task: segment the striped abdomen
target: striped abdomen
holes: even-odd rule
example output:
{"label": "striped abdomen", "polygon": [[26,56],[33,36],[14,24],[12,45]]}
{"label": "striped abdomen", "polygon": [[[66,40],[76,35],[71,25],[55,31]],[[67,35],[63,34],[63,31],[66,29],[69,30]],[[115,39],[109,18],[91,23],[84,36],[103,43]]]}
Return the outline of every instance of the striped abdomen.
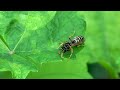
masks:
{"label": "striped abdomen", "polygon": [[85,40],[83,36],[79,36],[75,37],[72,41],[71,40],[72,46],[77,46],[83,44]]}

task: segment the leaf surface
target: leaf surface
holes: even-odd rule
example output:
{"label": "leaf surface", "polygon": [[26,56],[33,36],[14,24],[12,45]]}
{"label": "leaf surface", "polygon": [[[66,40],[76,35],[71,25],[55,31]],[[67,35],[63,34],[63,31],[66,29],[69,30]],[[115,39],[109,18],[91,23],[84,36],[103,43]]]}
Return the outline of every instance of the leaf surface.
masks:
{"label": "leaf surface", "polygon": [[[50,12],[45,11],[47,12],[1,12],[0,15],[6,20],[5,22],[1,22],[3,26],[3,33],[1,33],[0,41],[0,45],[3,45],[0,48],[2,51],[0,54],[0,63],[2,63],[2,65],[0,65],[0,71],[8,71],[8,70],[12,72],[13,78],[26,78],[26,77],[30,71],[36,72],[37,71],[41,70],[39,66],[42,63],[57,61],[59,62],[62,60],[59,54],[58,53],[58,49],[59,45],[63,42],[68,41],[69,36],[73,34],[75,31],[75,33],[72,38],[75,36],[82,35],[84,36],[86,28],[86,22],[83,18],[83,17],[78,15],[77,12]],[[78,69],[78,72],[80,68],[80,70],[79,74],[81,78],[89,78],[87,77],[92,78],[91,77],[87,71],[87,66],[85,66],[87,62],[86,60],[84,63],[83,59],[77,57],[81,57],[85,54],[79,53],[83,50],[83,47],[78,47],[80,48],[74,47],[74,52],[70,60],[76,60],[80,61]],[[63,56],[66,58],[67,61],[70,54],[70,51]],[[7,22],[5,26],[4,27],[4,23]],[[66,66],[64,67],[67,67],[67,63],[65,64]],[[70,65],[71,69],[73,65]],[[48,68],[47,65],[46,68]],[[81,74],[83,73],[84,75]]]}

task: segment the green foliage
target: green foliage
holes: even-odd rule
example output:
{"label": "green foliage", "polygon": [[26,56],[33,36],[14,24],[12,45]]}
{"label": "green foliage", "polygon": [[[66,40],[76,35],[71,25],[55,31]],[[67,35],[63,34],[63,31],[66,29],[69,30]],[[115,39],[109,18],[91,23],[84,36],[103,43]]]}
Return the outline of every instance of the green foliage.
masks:
{"label": "green foliage", "polygon": [[[119,78],[118,73],[120,73],[120,64],[119,49],[120,51],[119,42],[119,38],[120,34],[119,30],[120,26],[119,24],[120,22],[119,18],[120,16],[120,12],[98,11],[82,11],[78,12],[74,11],[69,12],[65,11],[32,11],[34,12],[28,11],[13,11],[9,12],[1,11],[0,14],[0,42],[0,78],[74,78],[89,79],[93,78],[88,71],[88,70],[87,63],[92,64],[96,63],[103,67],[105,70],[101,71],[98,69],[94,71],[90,71],[98,75],[98,71],[101,76],[106,74],[105,78],[110,78],[114,79]],[[68,59],[70,52],[64,54],[65,59],[63,61],[58,53],[58,49],[59,45],[63,42],[68,41],[68,37],[74,33],[75,30],[75,35],[73,36],[81,35],[85,36],[85,46],[77,48],[77,47],[73,48],[74,52],[71,58],[72,59]],[[97,67],[92,67],[95,68]]]}
{"label": "green foliage", "polygon": [[[86,64],[88,61],[85,56],[80,52],[84,50],[83,47],[75,48],[74,47],[74,52],[70,60],[72,60],[73,60],[71,64],[71,62],[64,62],[60,64],[62,60],[59,55],[58,52],[58,48],[59,44],[63,42],[68,41],[68,37],[73,34],[74,30],[75,31],[75,35],[74,36],[78,35],[82,35],[84,36],[86,28],[86,21],[76,12],[46,12],[48,11],[42,12],[44,11],[36,12],[19,12],[13,11],[15,12],[0,12],[0,20],[1,18],[0,25],[1,25],[0,32],[0,51],[1,49],[0,56],[0,71],[10,71],[12,74],[12,78],[26,78],[30,71],[33,72],[38,72],[37,74],[46,73],[46,71],[51,73],[55,75],[52,78],[56,78],[55,73],[62,74],[64,74],[63,77],[56,77],[59,78],[92,78],[87,71],[87,64]],[[70,53],[66,53],[68,54],[65,54],[66,59],[64,61],[69,60],[67,57]],[[49,77],[49,74],[43,75],[50,78],[52,77]],[[70,69],[68,72],[64,69]],[[41,64],[45,62],[45,66]],[[50,65],[49,62],[54,62]],[[80,62],[77,65],[76,62]],[[63,66],[65,68],[59,68]],[[70,71],[73,67],[73,69],[70,73]],[[59,70],[61,72],[55,72]],[[78,76],[71,75],[73,74],[74,74]],[[32,76],[31,78],[36,78]],[[37,78],[42,78],[43,77],[39,77]],[[80,57],[84,56],[83,57],[83,58]]]}
{"label": "green foliage", "polygon": [[87,68],[86,62],[87,62],[86,60],[82,61],[83,62],[76,60],[78,61],[74,61],[70,60],[72,61],[64,61],[58,62],[54,62],[42,63],[44,64],[40,65],[40,69],[39,72],[29,72],[31,73],[27,76],[28,80],[30,78],[36,78],[34,79],[39,78],[40,78],[44,79],[42,78],[51,79],[49,78],[56,79],[92,79],[92,76],[88,73],[86,68]]}
{"label": "green foliage", "polygon": [[86,56],[90,56],[86,59],[88,59],[89,63],[93,63],[97,62],[101,64],[110,74],[110,78],[119,78],[118,74],[120,71],[120,63],[119,54],[120,50],[119,43],[119,38],[120,34],[119,27],[120,29],[119,21],[120,23],[119,15],[120,17],[120,12],[111,11],[91,11],[89,12],[79,12],[78,15],[82,14],[83,15],[86,17],[87,24],[86,41],[86,49],[85,47],[83,51],[85,55]]}

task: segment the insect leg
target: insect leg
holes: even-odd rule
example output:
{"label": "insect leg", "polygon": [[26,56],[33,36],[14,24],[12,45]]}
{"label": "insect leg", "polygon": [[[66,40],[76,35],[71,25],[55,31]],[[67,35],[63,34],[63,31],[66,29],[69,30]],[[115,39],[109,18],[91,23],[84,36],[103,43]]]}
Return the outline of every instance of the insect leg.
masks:
{"label": "insect leg", "polygon": [[61,48],[59,47],[63,45],[63,44],[62,42],[57,49]]}
{"label": "insect leg", "polygon": [[69,57],[70,59],[73,53],[73,48],[70,48],[71,50],[70,49],[71,53]]}
{"label": "insect leg", "polygon": [[60,52],[62,51],[58,51],[58,54],[62,53]]}
{"label": "insect leg", "polygon": [[62,60],[64,58],[63,55],[64,53],[62,51],[61,56]]}

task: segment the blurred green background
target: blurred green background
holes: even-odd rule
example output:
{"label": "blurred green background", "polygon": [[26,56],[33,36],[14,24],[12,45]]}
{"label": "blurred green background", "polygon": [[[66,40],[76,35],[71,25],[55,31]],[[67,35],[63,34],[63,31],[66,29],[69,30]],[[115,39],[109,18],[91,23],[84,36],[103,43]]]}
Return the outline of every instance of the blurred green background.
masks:
{"label": "blurred green background", "polygon": [[[83,16],[85,20],[87,25],[86,27],[85,38],[86,38],[85,47],[80,53],[85,55],[79,58],[83,60],[85,60],[84,59],[88,61],[88,66],[87,64],[88,70],[88,71],[91,75],[93,78],[106,78],[104,79],[112,78],[114,79],[119,78],[120,66],[120,59],[119,55],[120,49],[120,39],[119,41],[120,33],[120,12],[118,11],[79,11],[78,14]],[[11,77],[10,76],[11,73],[8,72],[0,73],[1,78]],[[36,75],[31,74],[27,76],[29,77],[27,78],[31,77],[30,75],[37,77]],[[48,63],[47,67],[49,68],[50,64]],[[56,64],[54,64],[55,67],[59,66]],[[42,72],[41,70],[40,74]],[[57,69],[56,70],[57,72]]]}
{"label": "blurred green background", "polygon": [[[97,62],[101,65],[108,71],[111,76],[111,78],[118,78],[117,72],[118,74],[120,70],[120,59],[119,55],[120,49],[119,45],[120,29],[120,21],[119,16],[120,18],[120,12],[118,11],[85,11],[81,12],[80,13],[84,15],[85,19],[87,22],[86,40],[86,47],[88,48],[85,48],[87,53],[89,57],[88,58],[90,63],[94,63]],[[94,65],[93,66],[89,66],[90,71],[91,70],[95,70],[96,68],[97,67],[93,67]],[[99,69],[98,68],[94,74],[99,72],[99,76],[98,77],[102,74],[102,70],[100,75]],[[90,69],[90,68],[94,68],[95,69]]]}

